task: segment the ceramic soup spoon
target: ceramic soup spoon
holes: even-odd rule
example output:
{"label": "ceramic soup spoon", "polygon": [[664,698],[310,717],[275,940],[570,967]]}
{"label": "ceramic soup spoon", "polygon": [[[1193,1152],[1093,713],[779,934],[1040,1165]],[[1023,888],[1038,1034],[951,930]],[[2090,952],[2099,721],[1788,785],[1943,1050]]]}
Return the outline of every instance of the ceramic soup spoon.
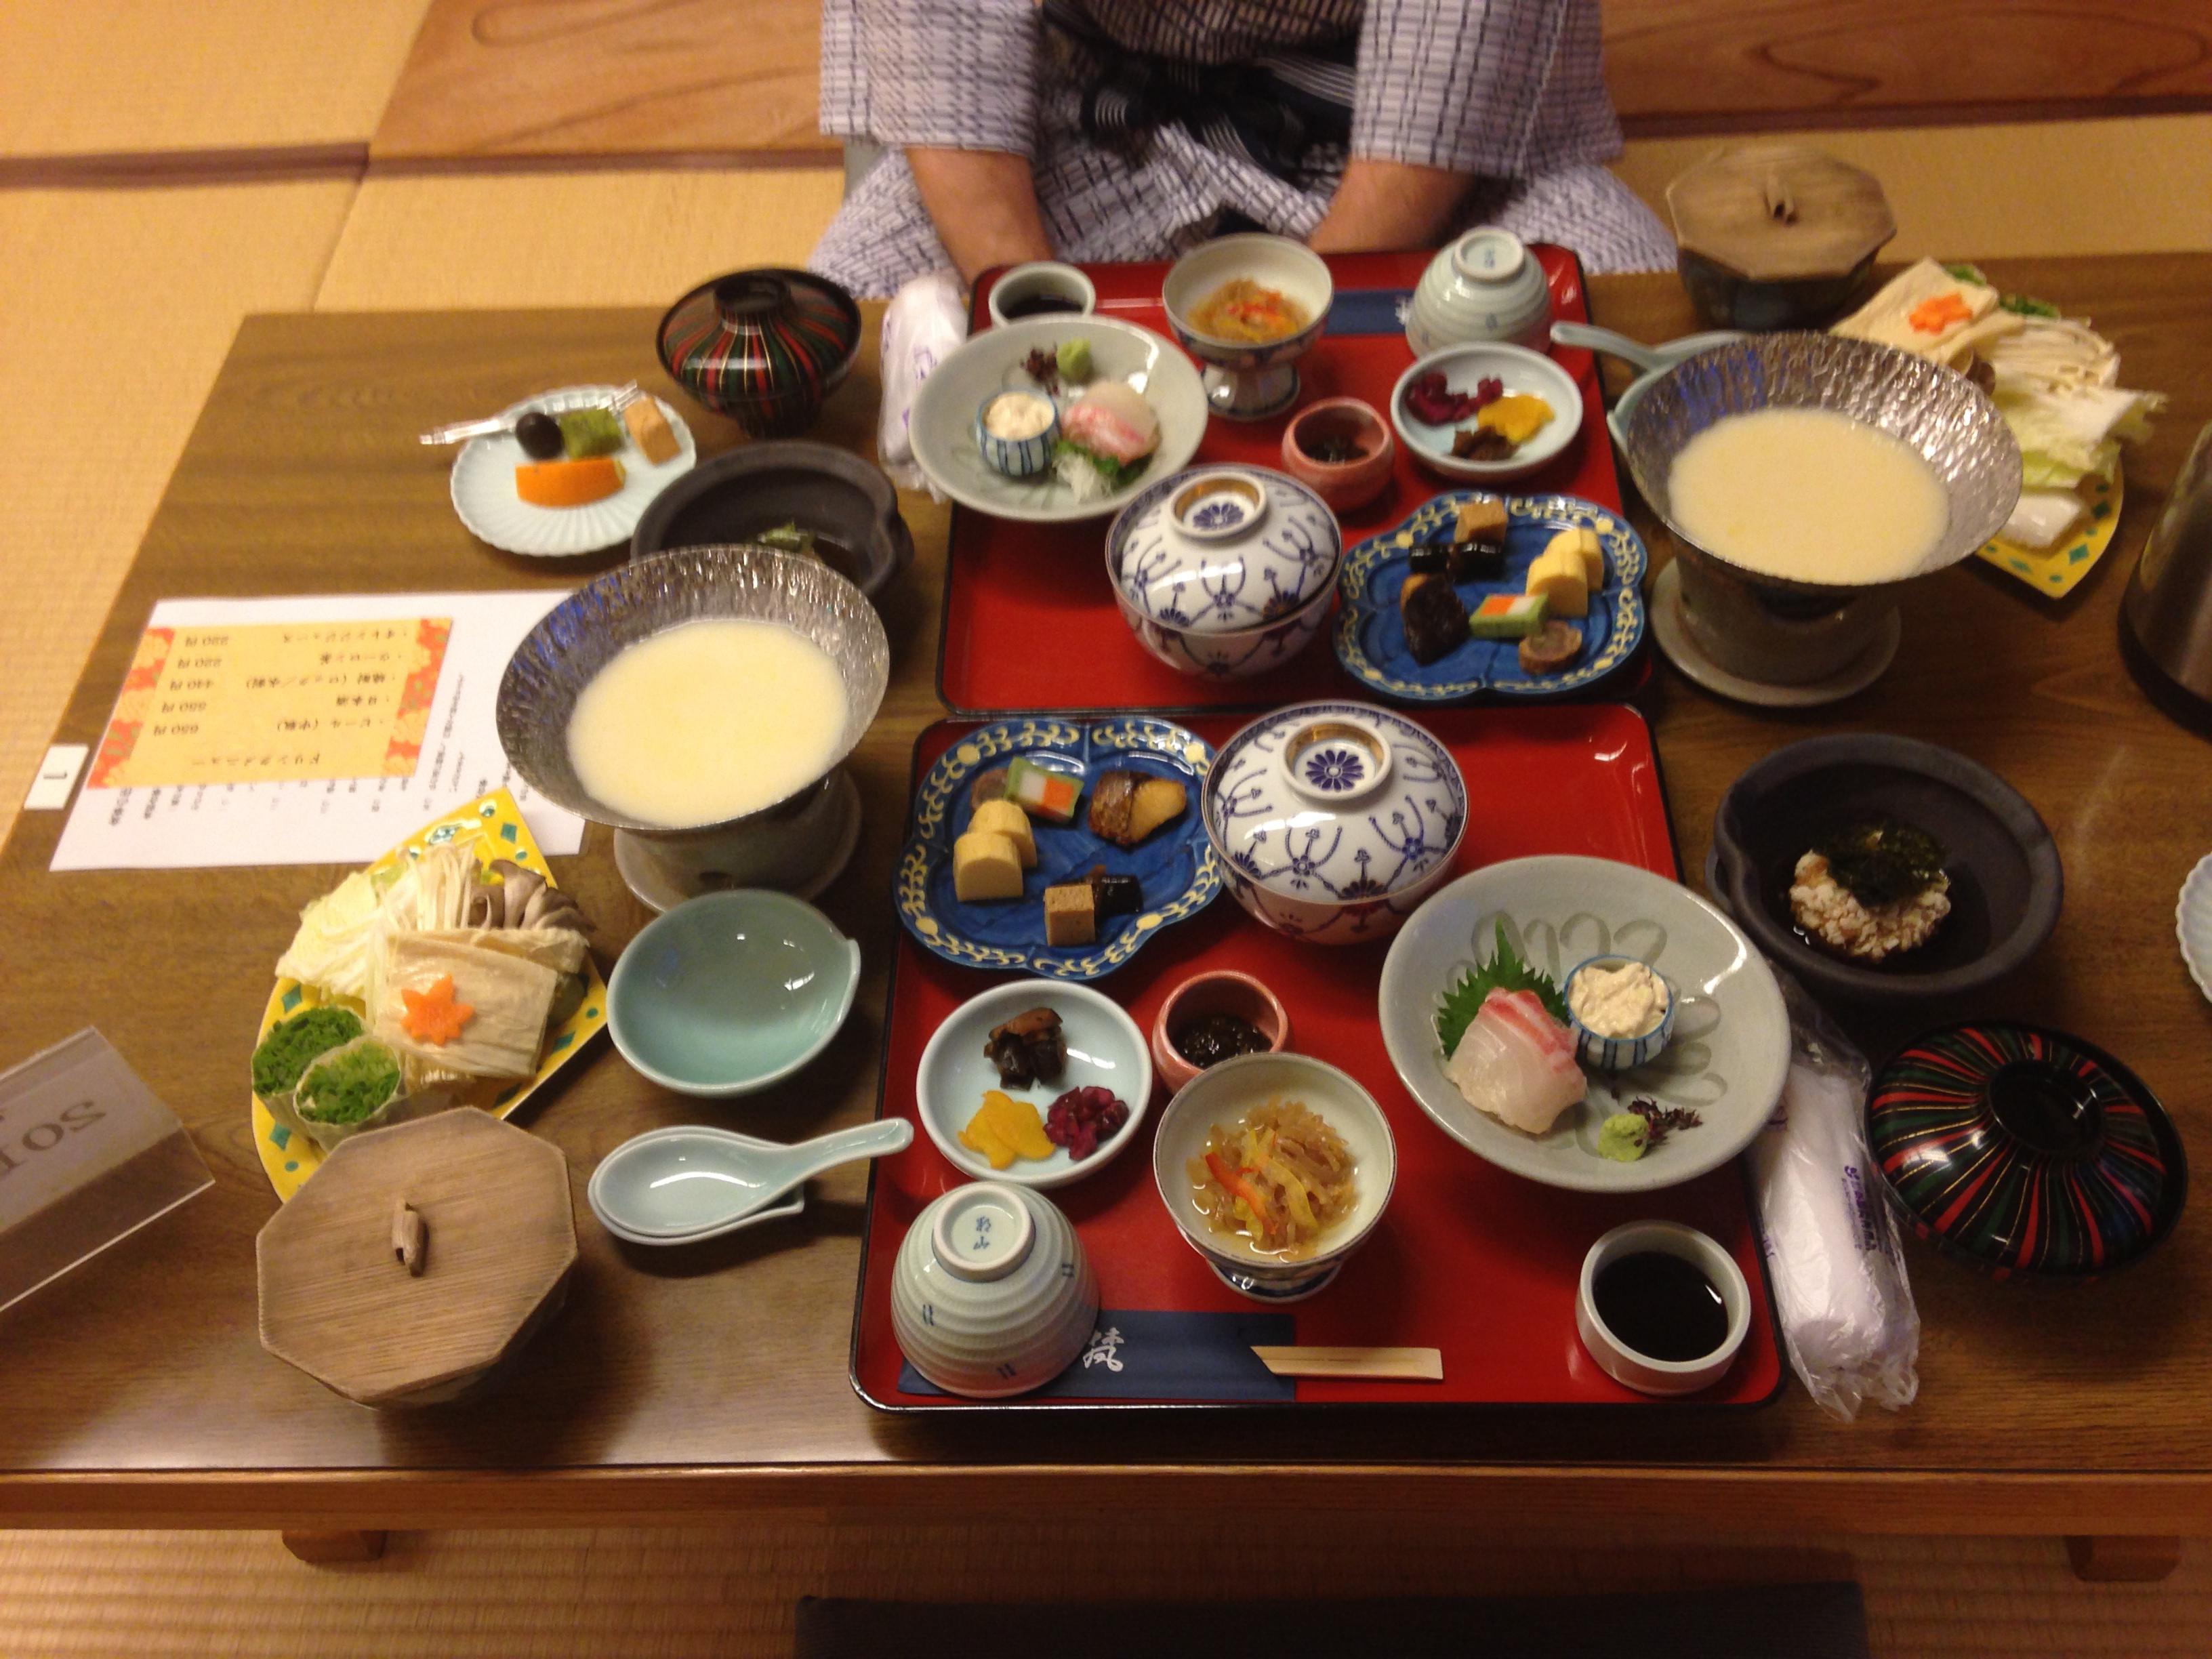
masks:
{"label": "ceramic soup spoon", "polygon": [[797,1190],[805,1182],[841,1164],[900,1152],[913,1141],[912,1122],[898,1119],[876,1121],[787,1146],[705,1126],[678,1126],[647,1132],[619,1146],[596,1169],[587,1187],[587,1202],[608,1231],[631,1242],[651,1244],[685,1243],[711,1238],[773,1216],[797,1213],[805,1201]]}

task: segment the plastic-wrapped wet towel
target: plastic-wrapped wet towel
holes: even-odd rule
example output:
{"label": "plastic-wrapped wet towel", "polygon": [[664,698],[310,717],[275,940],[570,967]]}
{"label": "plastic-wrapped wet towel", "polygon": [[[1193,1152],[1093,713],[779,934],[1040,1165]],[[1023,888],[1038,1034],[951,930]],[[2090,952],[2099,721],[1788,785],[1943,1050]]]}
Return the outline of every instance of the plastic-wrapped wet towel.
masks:
{"label": "plastic-wrapped wet towel", "polygon": [[908,426],[912,407],[922,382],[966,337],[966,313],[961,286],[955,272],[940,270],[913,278],[900,288],[885,309],[881,336],[881,381],[883,392],[879,419],[878,458],[884,471],[902,488],[926,488],[926,478],[914,459]]}
{"label": "plastic-wrapped wet towel", "polygon": [[1777,970],[1790,1006],[1793,1034],[1793,1061],[1774,1120],[1749,1148],[1759,1200],[1765,1250],[1790,1362],[1818,1405],[1832,1415],[1850,1421],[1869,1400],[1895,1411],[1915,1398],[1920,1325],[1909,1281],[1864,1135],[1863,1110],[1870,1075],[1865,1061],[1788,975]]}

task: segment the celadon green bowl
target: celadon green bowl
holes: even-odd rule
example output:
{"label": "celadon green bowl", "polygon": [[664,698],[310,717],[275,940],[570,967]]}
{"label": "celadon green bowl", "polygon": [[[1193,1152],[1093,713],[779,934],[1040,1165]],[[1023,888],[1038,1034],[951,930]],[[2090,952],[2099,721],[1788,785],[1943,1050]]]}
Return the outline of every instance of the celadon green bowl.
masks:
{"label": "celadon green bowl", "polygon": [[860,950],[812,905],[780,892],[747,888],[706,894],[671,908],[641,930],[620,957],[608,984],[608,1021],[617,1048],[636,1071],[665,1087],[692,1096],[727,1098],[758,1091],[793,1074],[826,1048],[851,1012],[860,973]]}

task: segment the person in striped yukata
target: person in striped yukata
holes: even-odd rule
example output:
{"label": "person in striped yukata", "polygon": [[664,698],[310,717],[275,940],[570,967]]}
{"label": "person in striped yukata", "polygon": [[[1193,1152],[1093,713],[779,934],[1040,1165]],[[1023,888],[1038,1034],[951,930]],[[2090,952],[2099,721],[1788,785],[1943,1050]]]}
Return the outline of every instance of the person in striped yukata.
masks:
{"label": "person in striped yukata", "polygon": [[823,131],[885,146],[885,154],[856,184],[811,258],[812,268],[864,295],[885,295],[917,274],[951,266],[968,280],[989,266],[1054,257],[1077,262],[1170,258],[1230,229],[1265,228],[1328,252],[1432,246],[1464,225],[1486,222],[1574,248],[1594,272],[1672,267],[1674,244],[1656,217],[1601,165],[1620,151],[1620,129],[1602,84],[1598,0],[823,0],[821,82]]}

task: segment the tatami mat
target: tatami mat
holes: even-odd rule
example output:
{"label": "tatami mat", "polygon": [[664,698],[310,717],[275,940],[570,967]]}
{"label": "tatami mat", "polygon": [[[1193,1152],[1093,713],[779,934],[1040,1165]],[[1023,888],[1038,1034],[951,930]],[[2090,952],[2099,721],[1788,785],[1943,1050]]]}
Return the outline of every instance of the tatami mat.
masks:
{"label": "tatami mat", "polygon": [[842,173],[823,168],[747,172],[703,170],[369,179],[363,185],[315,301],[318,309],[392,309],[670,303],[693,283],[740,265],[803,263],[841,198]]}
{"label": "tatami mat", "polygon": [[376,158],[706,154],[744,155],[808,154],[836,159],[839,146],[817,131],[817,6],[811,0],[562,0],[556,4],[517,5],[510,0],[433,0],[374,139]]}
{"label": "tatami mat", "polygon": [[8,664],[7,693],[0,701],[0,834],[3,837],[243,315],[252,310],[303,310],[310,303],[355,189],[345,182],[137,191],[0,191],[0,401],[39,441],[0,446],[0,565],[9,577],[0,605],[0,659]]}
{"label": "tatami mat", "polygon": [[[1799,135],[1804,141],[1871,171],[1882,182],[1899,228],[1887,257],[1990,258],[2212,249],[2212,114],[2014,125],[1825,131]],[[1665,217],[1664,191],[1670,179],[1726,140],[1705,137],[1633,141],[1614,170]]]}
{"label": "tatami mat", "polygon": [[1474,1595],[1663,1588],[1855,1576],[1863,1589],[1874,1651],[1881,1659],[2048,1659],[2103,1654],[2133,1659],[2198,1659],[2212,1647],[2212,1549],[2191,1546],[2176,1576],[2160,1586],[2087,1586],[2072,1580],[2056,1540],[1863,1539],[1661,1545],[1647,1539],[1486,1538],[1449,1523],[1330,1527],[1328,1546],[1281,1550],[1238,1522],[1152,1519],[1000,1528],[984,1548],[968,1523],[935,1528],[826,1521],[805,1514],[769,1516],[741,1528],[395,1534],[380,1564],[341,1568],[303,1567],[270,1534],[0,1533],[0,1650],[14,1659],[128,1654],[139,1659],[759,1659],[789,1654],[793,1604],[801,1595],[953,1599],[1199,1598],[1280,1583],[1299,1596]]}
{"label": "tatami mat", "polygon": [[0,158],[367,143],[398,78],[428,0],[191,0],[154,6],[143,0],[0,0]]}

